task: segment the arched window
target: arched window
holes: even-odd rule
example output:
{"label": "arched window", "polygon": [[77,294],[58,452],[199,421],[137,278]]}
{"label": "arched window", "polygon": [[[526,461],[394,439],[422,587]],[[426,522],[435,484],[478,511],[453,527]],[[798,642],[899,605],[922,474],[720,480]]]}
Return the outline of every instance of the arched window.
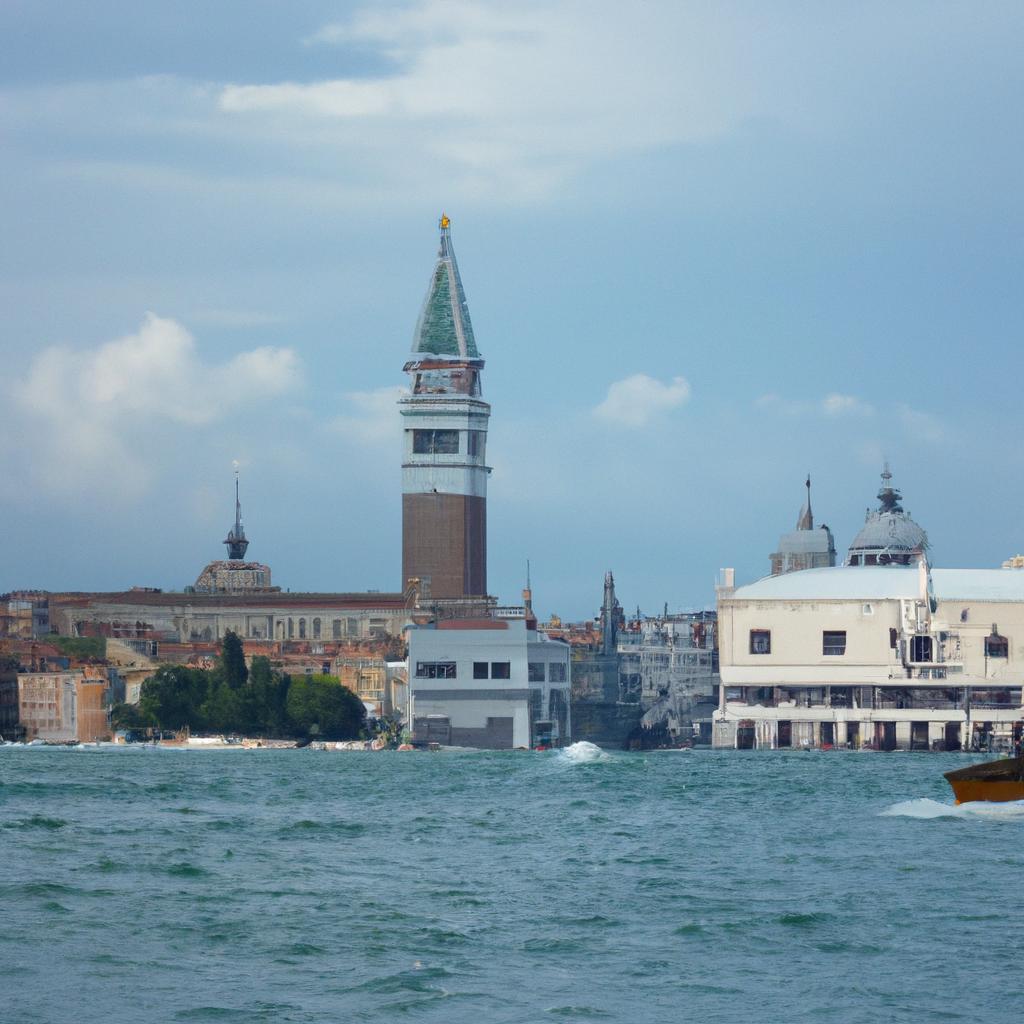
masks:
{"label": "arched window", "polygon": [[291,617],[288,620],[287,632],[289,640],[294,637],[294,621]]}
{"label": "arched window", "polygon": [[334,619],[332,622],[332,639],[342,639],[342,623],[340,619]]}
{"label": "arched window", "polygon": [[299,639],[305,639],[307,634],[306,631],[306,618],[299,618]]}
{"label": "arched window", "polygon": [[321,618],[314,618],[312,623],[313,635],[313,639],[321,639]]}

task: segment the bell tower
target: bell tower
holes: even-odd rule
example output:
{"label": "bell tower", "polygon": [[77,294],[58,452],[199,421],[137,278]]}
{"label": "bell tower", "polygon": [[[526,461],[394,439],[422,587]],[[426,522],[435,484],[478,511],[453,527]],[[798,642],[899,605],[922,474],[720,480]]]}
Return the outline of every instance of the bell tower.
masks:
{"label": "bell tower", "polygon": [[482,400],[481,377],[484,361],[477,350],[468,308],[451,240],[449,217],[441,215],[438,256],[415,332],[412,353],[404,368],[411,378],[410,394],[399,401],[404,433],[403,480],[403,589],[411,579],[419,579],[422,597],[442,600],[486,596],[486,488],[489,471],[485,459],[490,406]]}

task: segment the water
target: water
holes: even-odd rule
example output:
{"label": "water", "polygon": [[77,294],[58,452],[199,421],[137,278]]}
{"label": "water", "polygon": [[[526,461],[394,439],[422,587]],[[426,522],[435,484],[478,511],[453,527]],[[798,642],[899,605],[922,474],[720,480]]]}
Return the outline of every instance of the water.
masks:
{"label": "water", "polygon": [[0,1021],[380,1021],[509,1022],[548,1020],[841,1022],[1018,1020],[1022,1005],[1024,805],[955,808],[941,771],[971,762],[967,755],[714,752],[608,753],[580,746],[569,752],[398,754],[254,751],[0,749]]}

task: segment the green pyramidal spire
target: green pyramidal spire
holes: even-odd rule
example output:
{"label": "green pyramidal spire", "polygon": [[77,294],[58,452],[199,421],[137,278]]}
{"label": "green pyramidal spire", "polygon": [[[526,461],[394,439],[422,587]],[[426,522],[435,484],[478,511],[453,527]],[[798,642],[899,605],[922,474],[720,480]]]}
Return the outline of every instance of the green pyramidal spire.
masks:
{"label": "green pyramidal spire", "polygon": [[440,221],[440,244],[438,258],[424,304],[417,323],[412,353],[467,359],[479,359],[468,308],[450,236],[450,220],[443,214]]}

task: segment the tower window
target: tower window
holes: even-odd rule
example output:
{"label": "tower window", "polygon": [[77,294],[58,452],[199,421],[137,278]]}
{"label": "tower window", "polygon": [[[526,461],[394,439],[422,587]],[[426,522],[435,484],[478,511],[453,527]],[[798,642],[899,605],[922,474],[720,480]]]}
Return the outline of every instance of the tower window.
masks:
{"label": "tower window", "polygon": [[459,430],[436,430],[418,429],[413,431],[413,450],[415,454],[459,454]]}
{"label": "tower window", "polygon": [[823,631],[823,646],[822,651],[823,655],[832,656],[844,655],[846,651],[846,631]]}
{"label": "tower window", "polygon": [[485,432],[478,430],[470,430],[468,433],[468,456],[482,457],[484,453],[484,444]]}
{"label": "tower window", "polygon": [[771,653],[771,632],[768,630],[751,630],[749,635],[750,639],[750,654],[766,655]]}

